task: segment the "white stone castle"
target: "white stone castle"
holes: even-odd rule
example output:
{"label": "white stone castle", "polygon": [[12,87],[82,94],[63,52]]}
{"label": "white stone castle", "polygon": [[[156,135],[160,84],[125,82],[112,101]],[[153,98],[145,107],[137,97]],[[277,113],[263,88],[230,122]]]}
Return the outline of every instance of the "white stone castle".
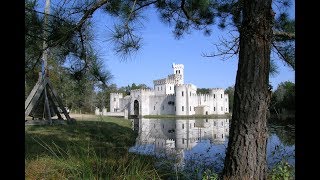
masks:
{"label": "white stone castle", "polygon": [[222,114],[229,113],[229,105],[228,94],[224,94],[224,89],[220,88],[211,88],[209,94],[197,94],[197,87],[192,84],[184,84],[184,64],[173,64],[172,67],[174,72],[166,78],[155,80],[153,81],[154,85],[154,89],[144,89],[132,90],[129,95],[123,97],[123,93],[110,93],[110,112],[126,112],[130,115],[142,116],[147,115],[199,115]]}

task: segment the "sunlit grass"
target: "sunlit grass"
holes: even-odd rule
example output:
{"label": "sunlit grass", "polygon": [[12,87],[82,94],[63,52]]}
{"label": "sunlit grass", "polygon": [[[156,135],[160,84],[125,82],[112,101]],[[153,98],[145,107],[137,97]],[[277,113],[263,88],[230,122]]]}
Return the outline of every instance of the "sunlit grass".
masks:
{"label": "sunlit grass", "polygon": [[153,166],[154,158],[146,156],[136,155],[128,153],[128,148],[134,145],[137,134],[131,128],[131,121],[124,119],[96,116],[92,116],[84,120],[77,120],[76,124],[64,125],[26,126],[25,131],[25,175],[26,179],[161,179]]}

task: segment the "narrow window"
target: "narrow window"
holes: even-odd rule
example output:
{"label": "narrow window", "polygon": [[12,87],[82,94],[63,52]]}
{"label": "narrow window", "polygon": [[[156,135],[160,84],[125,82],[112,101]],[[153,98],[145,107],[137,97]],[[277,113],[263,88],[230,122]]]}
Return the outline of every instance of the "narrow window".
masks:
{"label": "narrow window", "polygon": [[184,129],[184,124],[182,124],[182,129]]}
{"label": "narrow window", "polygon": [[191,93],[190,91],[190,95],[191,97]]}
{"label": "narrow window", "polygon": [[155,125],[154,123],[154,127],[155,129]]}
{"label": "narrow window", "polygon": [[214,138],[216,139],[216,134],[214,134]]}
{"label": "narrow window", "polygon": [[227,107],[226,110],[227,112]]}
{"label": "narrow window", "polygon": [[223,126],[223,122],[221,122],[222,127]]}
{"label": "narrow window", "polygon": [[222,133],[222,137],[223,139],[223,135]]}
{"label": "narrow window", "polygon": [[206,119],[206,122],[208,122],[208,119]]}
{"label": "narrow window", "polygon": [[154,109],[155,111],[155,107],[154,105]]}
{"label": "narrow window", "polygon": [[176,74],[178,74],[178,71],[176,69]]}
{"label": "narrow window", "polygon": [[215,108],[214,106],[214,110],[215,112]]}
{"label": "narrow window", "polygon": [[164,128],[164,123],[162,127]]}
{"label": "narrow window", "polygon": [[159,92],[159,88],[158,86],[158,90]]}
{"label": "narrow window", "polygon": [[170,89],[171,91],[171,87],[170,85]]}
{"label": "narrow window", "polygon": [[195,124],[194,122],[194,126],[195,128]]}
{"label": "narrow window", "polygon": [[214,126],[216,126],[216,122],[214,122]]}
{"label": "narrow window", "polygon": [[179,69],[179,73],[180,75],[180,71]]}
{"label": "narrow window", "polygon": [[191,122],[189,125],[191,129]]}
{"label": "narrow window", "polygon": [[164,110],[164,106],[162,106],[163,111]]}
{"label": "narrow window", "polygon": [[184,111],[184,106],[182,106],[182,111]]}
{"label": "narrow window", "polygon": [[161,87],[161,92],[162,90],[162,85]]}
{"label": "narrow window", "polygon": [[184,92],[182,90],[182,96],[184,96]]}
{"label": "narrow window", "polygon": [[191,105],[190,107],[190,112],[191,110]]}
{"label": "narrow window", "polygon": [[221,98],[223,98],[222,95],[221,93]]}
{"label": "narrow window", "polygon": [[223,111],[223,107],[221,107],[221,111]]}
{"label": "narrow window", "polygon": [[116,98],[114,98],[114,101],[116,101]]}
{"label": "narrow window", "polygon": [[215,94],[213,96],[215,99]]}
{"label": "narrow window", "polygon": [[176,110],[176,105],[175,107],[175,112]]}
{"label": "narrow window", "polygon": [[182,144],[184,144],[184,138],[182,138]]}

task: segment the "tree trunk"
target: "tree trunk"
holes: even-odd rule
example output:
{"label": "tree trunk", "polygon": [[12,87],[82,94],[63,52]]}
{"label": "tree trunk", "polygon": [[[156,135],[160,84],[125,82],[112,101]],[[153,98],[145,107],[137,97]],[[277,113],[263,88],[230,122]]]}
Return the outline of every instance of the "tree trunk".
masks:
{"label": "tree trunk", "polygon": [[266,160],[267,130],[267,114],[270,97],[270,93],[268,89],[269,79],[270,54],[272,34],[272,23],[274,19],[271,6],[273,0],[243,0],[243,19],[240,31],[240,44],[239,61],[235,87],[234,100],[228,147],[225,160],[223,175],[223,179],[266,179],[267,164]]}

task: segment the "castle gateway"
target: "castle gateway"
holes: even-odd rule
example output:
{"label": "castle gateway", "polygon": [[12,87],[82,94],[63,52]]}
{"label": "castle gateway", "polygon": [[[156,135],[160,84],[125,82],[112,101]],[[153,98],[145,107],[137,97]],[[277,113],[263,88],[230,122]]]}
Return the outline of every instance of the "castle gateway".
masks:
{"label": "castle gateway", "polygon": [[110,112],[123,112],[127,109],[128,115],[144,116],[145,115],[199,115],[222,114],[229,113],[229,105],[228,94],[225,94],[224,89],[220,88],[211,88],[209,94],[197,94],[197,87],[192,84],[184,84],[184,64],[173,64],[172,67],[174,72],[166,78],[155,80],[153,81],[154,85],[154,89],[144,89],[132,90],[129,95],[123,97],[123,93],[110,93]]}

